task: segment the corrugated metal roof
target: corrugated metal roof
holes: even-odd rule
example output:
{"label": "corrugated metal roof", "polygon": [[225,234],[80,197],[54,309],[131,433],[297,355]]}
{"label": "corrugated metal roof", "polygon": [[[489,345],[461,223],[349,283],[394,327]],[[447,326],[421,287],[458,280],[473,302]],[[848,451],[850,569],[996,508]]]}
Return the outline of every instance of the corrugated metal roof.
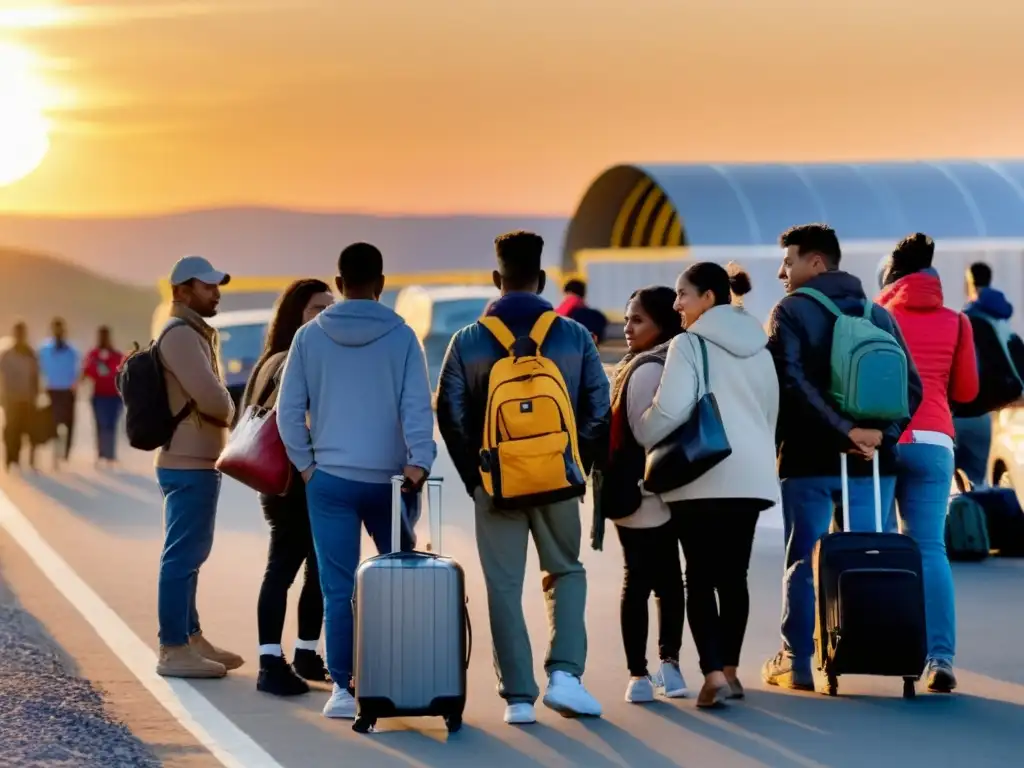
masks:
{"label": "corrugated metal roof", "polygon": [[571,268],[576,251],[586,248],[679,246],[684,245],[772,245],[787,227],[820,220],[834,226],[841,240],[896,240],[914,231],[923,231],[937,238],[1024,238],[1024,160],[1009,161],[961,161],[800,164],[619,165],[605,171],[587,189],[568,228],[563,253],[563,268]]}

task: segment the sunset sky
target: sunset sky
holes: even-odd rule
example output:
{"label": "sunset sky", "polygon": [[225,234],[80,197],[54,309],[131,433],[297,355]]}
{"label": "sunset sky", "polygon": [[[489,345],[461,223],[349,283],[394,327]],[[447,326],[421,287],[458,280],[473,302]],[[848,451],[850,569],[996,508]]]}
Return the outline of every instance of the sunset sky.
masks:
{"label": "sunset sky", "polygon": [[[621,161],[800,160],[1024,155],[1024,4],[1000,0],[566,0],[113,0],[91,2],[0,1],[0,63],[13,54],[27,69],[50,126],[50,151],[35,173],[0,190],[0,211],[87,215],[144,213],[227,204],[262,204],[304,209],[426,213],[473,212],[570,213],[587,183],[605,166]],[[0,98],[0,143],[9,106]]]}

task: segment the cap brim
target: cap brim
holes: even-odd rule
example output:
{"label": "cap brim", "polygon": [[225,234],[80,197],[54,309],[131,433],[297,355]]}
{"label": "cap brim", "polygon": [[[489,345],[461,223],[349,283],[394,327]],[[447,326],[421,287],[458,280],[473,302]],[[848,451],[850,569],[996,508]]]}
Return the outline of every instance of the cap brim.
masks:
{"label": "cap brim", "polygon": [[202,275],[197,275],[194,279],[205,284],[222,286],[228,284],[232,277],[226,273],[218,271],[213,271]]}

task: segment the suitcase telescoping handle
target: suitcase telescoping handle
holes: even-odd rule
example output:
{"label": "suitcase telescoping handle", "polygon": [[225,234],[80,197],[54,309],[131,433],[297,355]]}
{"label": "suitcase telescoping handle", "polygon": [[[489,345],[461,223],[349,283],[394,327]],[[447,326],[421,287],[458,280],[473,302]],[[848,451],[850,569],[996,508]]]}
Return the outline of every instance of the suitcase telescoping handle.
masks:
{"label": "suitcase telescoping handle", "polygon": [[[841,464],[841,483],[843,526],[843,531],[851,531],[850,512],[850,504],[848,466],[848,456],[845,452],[840,454]],[[883,533],[882,520],[881,495],[879,460],[879,453],[877,449],[873,454],[872,465],[874,508],[875,532]]]}
{"label": "suitcase telescoping handle", "polygon": [[[443,477],[428,477],[425,484],[427,500],[427,511],[428,527],[431,531],[431,539],[433,539],[432,518],[436,518],[437,529],[436,550],[439,556],[442,552],[442,537],[441,500]],[[401,543],[401,533],[403,525],[403,509],[402,488],[407,478],[401,475],[396,475],[391,477],[392,491],[391,549],[394,554],[400,551]],[[431,499],[431,490],[433,493],[433,499]]]}

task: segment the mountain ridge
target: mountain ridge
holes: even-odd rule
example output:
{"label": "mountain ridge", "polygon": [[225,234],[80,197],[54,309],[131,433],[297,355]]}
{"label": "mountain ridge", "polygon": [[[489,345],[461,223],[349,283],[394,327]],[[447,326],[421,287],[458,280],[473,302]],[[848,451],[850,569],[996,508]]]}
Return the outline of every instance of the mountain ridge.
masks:
{"label": "mountain ridge", "polygon": [[191,253],[203,254],[225,271],[240,275],[265,276],[317,274],[333,271],[338,253],[346,245],[359,239],[375,243],[384,253],[386,270],[391,273],[490,269],[493,265],[493,238],[512,229],[528,229],[545,237],[545,264],[559,264],[567,217],[536,215],[451,214],[445,216],[312,211],[260,206],[236,206],[121,217],[79,217],[55,215],[0,214],[0,247],[26,251],[58,254],[66,261],[128,284],[151,286],[167,274],[176,258]]}

